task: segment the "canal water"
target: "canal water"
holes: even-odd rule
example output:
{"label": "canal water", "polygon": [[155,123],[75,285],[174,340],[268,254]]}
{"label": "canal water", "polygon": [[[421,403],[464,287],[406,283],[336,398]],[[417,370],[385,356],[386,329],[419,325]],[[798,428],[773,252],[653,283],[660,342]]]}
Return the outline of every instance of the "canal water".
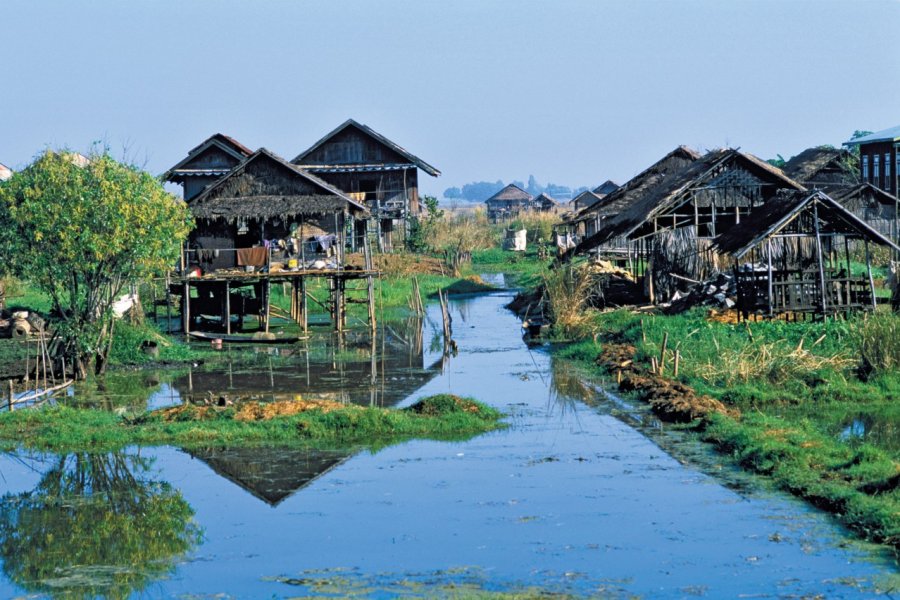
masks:
{"label": "canal water", "polygon": [[[317,452],[308,450],[132,448],[112,454],[58,455],[23,452],[0,455],[0,597],[280,598],[312,595],[377,597],[454,595],[469,590],[554,592],[602,598],[819,598],[866,598],[897,587],[896,565],[886,550],[857,542],[826,515],[724,465],[711,451],[655,421],[643,408],[604,394],[567,364],[522,343],[518,322],[504,307],[512,295],[500,293],[452,301],[457,356],[443,357],[438,312],[420,320],[389,324],[374,343],[363,335],[338,341],[326,335],[302,349],[270,349],[218,370],[192,369],[172,375],[129,374],[127,383],[106,385],[94,396],[113,409],[165,406],[196,395],[275,398],[299,394],[381,406],[405,405],[424,395],[446,392],[475,397],[507,412],[509,428],[460,442],[412,441],[376,450]],[[152,390],[135,401],[134,387]]]}

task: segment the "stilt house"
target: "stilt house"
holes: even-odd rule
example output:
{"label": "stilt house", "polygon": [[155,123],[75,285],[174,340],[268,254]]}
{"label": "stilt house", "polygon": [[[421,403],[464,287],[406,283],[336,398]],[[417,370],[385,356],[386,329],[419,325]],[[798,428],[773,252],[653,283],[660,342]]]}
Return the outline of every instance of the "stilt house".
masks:
{"label": "stilt house", "polygon": [[183,197],[187,202],[199,194],[209,185],[228,173],[240,163],[252,154],[251,150],[230,137],[220,133],[216,133],[197,146],[190,150],[185,158],[167,171],[163,176],[164,180],[183,186]]}
{"label": "stilt house", "polygon": [[439,170],[367,126],[349,119],[293,159],[292,163],[313,174],[345,193],[368,209],[378,230],[378,243],[381,250],[389,251],[395,247],[402,247],[409,219],[419,214],[418,169],[435,178],[441,174]]}
{"label": "stilt house", "polygon": [[[783,191],[743,219],[740,227],[733,227],[713,239],[711,250],[732,259],[738,295],[736,307],[745,318],[752,314],[813,313],[824,315],[855,310],[869,310],[875,308],[875,291],[869,248],[871,242],[900,252],[896,245],[838,202],[821,191]],[[850,244],[861,241],[865,249],[867,273],[861,276],[854,276],[851,269]]]}
{"label": "stilt house", "polygon": [[597,202],[576,214],[574,220],[584,224],[585,237],[575,249],[575,253],[592,252],[603,258],[618,262],[626,261],[630,251],[628,241],[623,236],[616,236],[600,239],[599,230],[611,219],[637,203],[665,180],[700,158],[700,154],[684,146],[679,146],[636,175],[622,186],[616,189]]}
{"label": "stilt house", "polygon": [[533,206],[534,197],[523,189],[514,184],[509,184],[485,201],[487,208],[487,213],[490,220],[495,222],[514,218],[523,212],[530,210]]}
{"label": "stilt house", "polygon": [[[269,329],[270,284],[273,279],[291,283],[291,314],[305,329],[307,324],[306,281],[310,277],[327,278],[332,294],[330,308],[336,329],[342,330],[346,318],[344,289],[347,280],[366,279],[370,318],[374,327],[371,256],[366,251],[366,269],[347,269],[344,260],[345,248],[353,245],[358,224],[369,216],[365,207],[325,182],[265,149],[260,149],[247,157],[224,175],[186,201],[197,223],[182,259],[182,296],[185,333],[189,333],[194,320],[201,316],[220,318],[220,328],[231,334],[231,315],[239,316],[238,327],[242,325],[244,315],[258,313],[260,328]],[[250,287],[253,294],[232,294],[233,289]]]}
{"label": "stilt house", "polygon": [[741,224],[745,217],[774,197],[779,190],[785,189],[805,191],[803,186],[786,176],[782,171],[751,155],[734,149],[713,150],[677,172],[648,184],[635,202],[617,208],[616,213],[603,221],[597,233],[579,246],[575,251],[585,251],[617,239],[626,239],[628,263],[633,273],[645,276],[645,289],[651,301],[667,299],[689,280],[700,280],[719,270],[715,255],[707,252],[711,239]]}

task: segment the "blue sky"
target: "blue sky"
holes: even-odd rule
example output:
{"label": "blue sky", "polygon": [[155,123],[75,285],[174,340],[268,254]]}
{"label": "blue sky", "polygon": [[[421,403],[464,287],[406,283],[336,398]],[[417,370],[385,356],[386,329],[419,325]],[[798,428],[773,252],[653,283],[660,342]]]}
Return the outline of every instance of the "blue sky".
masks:
{"label": "blue sky", "polygon": [[0,81],[0,162],[19,169],[47,144],[85,151],[97,139],[158,174],[182,158],[186,151],[214,132],[228,133],[252,148],[264,146],[289,159],[350,116],[373,127],[444,171],[438,180],[422,174],[421,187],[432,194],[474,180],[536,179],[575,186],[597,184],[608,178],[622,182],[680,143],[703,149],[732,144],[767,159],[778,153],[788,157],[811,145],[845,142],[854,129],[882,129],[900,124],[900,53],[895,45],[900,24],[900,1],[639,1],[340,1],[192,0],[66,1],[5,0],[0,15],[0,54],[4,64]]}

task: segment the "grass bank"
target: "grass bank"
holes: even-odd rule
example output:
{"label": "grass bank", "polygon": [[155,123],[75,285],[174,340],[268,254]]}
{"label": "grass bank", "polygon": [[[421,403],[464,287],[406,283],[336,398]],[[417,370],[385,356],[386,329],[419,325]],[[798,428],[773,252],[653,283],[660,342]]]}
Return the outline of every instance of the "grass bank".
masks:
{"label": "grass bank", "polygon": [[[836,514],[840,520],[866,538],[900,548],[900,372],[900,316],[884,313],[827,321],[734,323],[722,315],[698,309],[676,316],[631,313],[624,310],[592,314],[581,340],[560,348],[559,355],[614,371],[630,359],[636,369],[649,373],[653,362],[664,364],[661,378],[723,404],[729,414],[713,411],[697,424],[701,436],[743,467],[769,477],[780,487]],[[674,373],[676,351],[678,355],[678,375]],[[620,356],[623,347],[631,357]]]}
{"label": "grass bank", "polygon": [[77,409],[64,406],[47,407],[41,410],[21,410],[0,414],[0,448],[8,450],[21,448],[62,452],[85,451],[110,451],[129,446],[172,445],[185,448],[211,446],[281,446],[340,447],[359,446],[380,447],[414,438],[450,440],[463,439],[502,427],[501,413],[475,400],[448,395],[425,397],[406,409],[385,409],[326,403],[301,402],[253,403],[222,407],[188,405],[130,417],[101,410]]}

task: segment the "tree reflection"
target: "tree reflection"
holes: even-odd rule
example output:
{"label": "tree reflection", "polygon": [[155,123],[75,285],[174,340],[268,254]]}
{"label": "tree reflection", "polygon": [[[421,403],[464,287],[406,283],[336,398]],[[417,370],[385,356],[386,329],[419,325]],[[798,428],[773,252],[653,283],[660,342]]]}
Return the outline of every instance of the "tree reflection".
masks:
{"label": "tree reflection", "polygon": [[107,454],[80,453],[60,456],[33,491],[20,494],[8,494],[0,498],[0,554],[6,576],[29,591],[45,593],[59,598],[125,597],[144,588],[152,580],[172,570],[177,559],[194,548],[200,540],[200,530],[192,520],[193,510],[178,491],[166,482],[154,481],[147,476],[151,460],[137,455],[118,452]]}

